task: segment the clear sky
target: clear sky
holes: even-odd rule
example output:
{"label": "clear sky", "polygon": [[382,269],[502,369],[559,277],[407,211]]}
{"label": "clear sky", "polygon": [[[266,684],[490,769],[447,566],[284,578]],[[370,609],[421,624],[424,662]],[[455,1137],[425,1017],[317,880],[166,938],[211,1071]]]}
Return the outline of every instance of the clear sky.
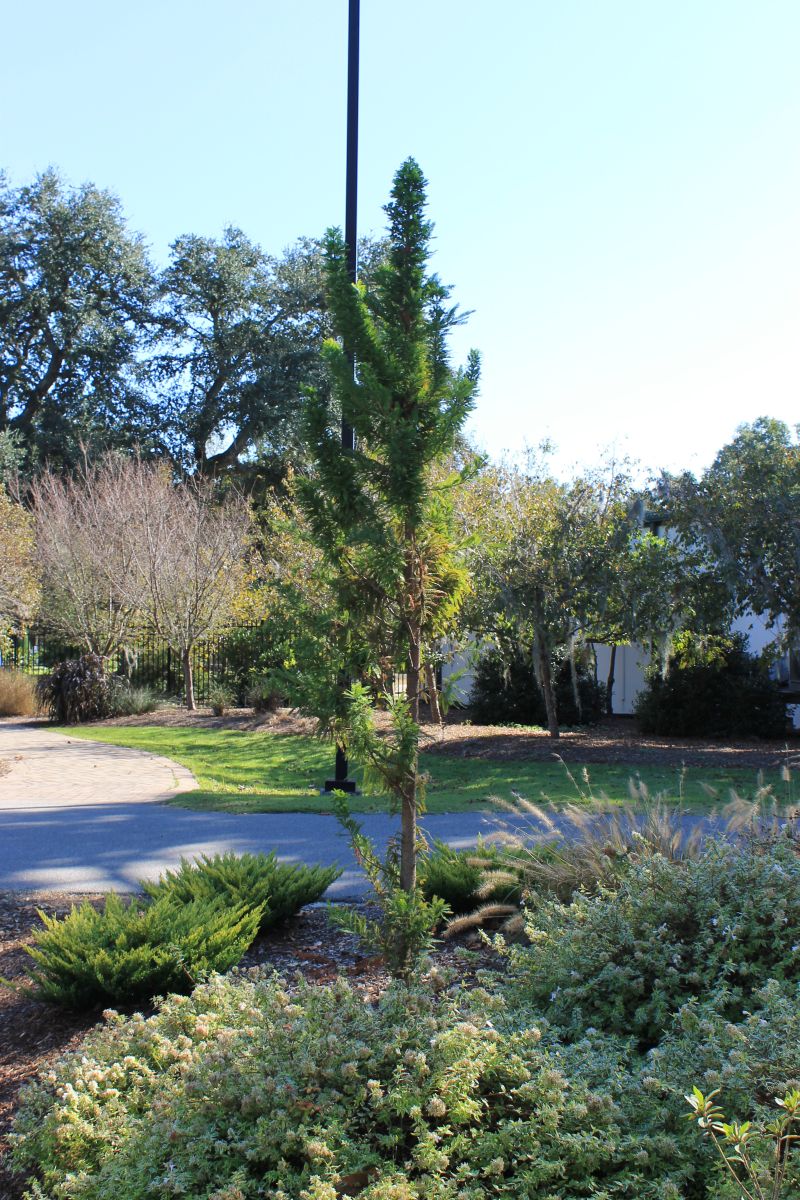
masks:
{"label": "clear sky", "polygon": [[[474,344],[483,354],[483,387],[472,429],[492,454],[553,438],[562,464],[592,461],[599,447],[613,445],[653,468],[702,467],[742,422],[764,414],[800,422],[800,4],[795,0],[598,0],[362,0],[360,231],[379,233],[392,173],[406,156],[416,156],[429,180],[430,213],[436,224],[436,269],[474,316],[458,337],[458,355]],[[118,194],[133,228],[143,233],[159,261],[179,233],[217,234],[233,223],[271,252],[343,220],[347,0],[157,0],[114,6],[106,0],[50,0],[14,5],[7,1],[3,17],[4,62],[0,78],[0,163],[17,185],[52,164],[72,183],[90,180]]]}

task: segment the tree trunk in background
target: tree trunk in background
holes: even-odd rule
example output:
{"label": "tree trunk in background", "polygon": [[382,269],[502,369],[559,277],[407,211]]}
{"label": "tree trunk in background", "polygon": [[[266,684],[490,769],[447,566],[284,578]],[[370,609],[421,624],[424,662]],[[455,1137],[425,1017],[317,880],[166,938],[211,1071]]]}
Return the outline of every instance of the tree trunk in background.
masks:
{"label": "tree trunk in background", "polygon": [[421,679],[421,650],[420,645],[421,639],[419,630],[411,628],[410,632],[409,657],[407,668],[407,697],[414,722],[419,722],[420,691]]}
{"label": "tree trunk in background", "polygon": [[439,692],[436,679],[436,671],[430,664],[426,664],[425,670],[429,700],[430,711],[432,719],[441,725],[443,721],[443,717],[440,703]]}
{"label": "tree trunk in background", "polygon": [[615,680],[615,664],[617,648],[615,643],[611,648],[609,667],[606,685],[606,703],[608,715],[613,715],[613,691]]}
{"label": "tree trunk in background", "polygon": [[188,649],[182,651],[182,662],[185,688],[186,706],[189,711],[196,711],[196,706],[194,693],[191,657],[191,651]]}
{"label": "tree trunk in background", "polygon": [[536,679],[542,693],[546,709],[548,729],[550,736],[555,739],[560,737],[555,694],[552,675],[550,657],[544,644],[537,637],[533,651]]}

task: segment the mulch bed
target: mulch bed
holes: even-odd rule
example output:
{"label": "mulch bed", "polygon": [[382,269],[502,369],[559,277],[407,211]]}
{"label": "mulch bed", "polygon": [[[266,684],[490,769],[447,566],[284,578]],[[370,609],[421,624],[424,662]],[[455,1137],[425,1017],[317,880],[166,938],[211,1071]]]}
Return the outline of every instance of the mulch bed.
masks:
{"label": "mulch bed", "polygon": [[[528,727],[473,725],[466,710],[451,710],[442,725],[423,721],[421,747],[427,752],[455,757],[552,762],[556,756],[575,764],[617,763],[634,766],[658,766],[741,767],[756,770],[778,768],[786,765],[800,767],[800,738],[797,733],[775,741],[742,740],[733,742],[696,738],[660,737],[640,734],[632,717],[610,717],[596,726],[563,730],[557,740],[550,737],[546,730]],[[214,717],[206,707],[193,713],[172,705],[142,716],[117,718],[104,723],[111,726],[156,725],[163,727],[192,727],[312,735],[315,727],[313,720],[285,708],[271,714],[256,714],[250,709],[233,709],[222,717]]]}

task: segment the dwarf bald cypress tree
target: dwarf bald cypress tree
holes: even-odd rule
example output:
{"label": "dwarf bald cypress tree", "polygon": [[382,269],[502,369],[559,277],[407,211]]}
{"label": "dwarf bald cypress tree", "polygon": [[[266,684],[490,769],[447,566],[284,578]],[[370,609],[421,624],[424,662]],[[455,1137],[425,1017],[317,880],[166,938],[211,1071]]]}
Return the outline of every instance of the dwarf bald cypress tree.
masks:
{"label": "dwarf bald cypress tree", "polygon": [[[423,798],[416,764],[420,693],[427,643],[439,633],[444,616],[457,608],[468,581],[457,559],[448,495],[455,481],[437,468],[453,450],[477,389],[478,357],[473,351],[464,370],[450,368],[447,333],[464,318],[449,302],[449,289],[428,271],[432,225],[426,218],[425,180],[418,164],[408,159],[397,172],[386,212],[388,219],[387,254],[369,288],[349,282],[346,246],[339,230],[329,230],[325,241],[328,298],[337,338],[326,343],[323,351],[332,382],[332,402],[320,392],[309,396],[306,420],[315,473],[301,488],[301,500],[316,541],[330,563],[341,622],[338,628],[341,661],[348,663],[352,677],[364,679],[371,662],[404,656],[408,665],[408,700],[394,707],[393,733],[383,739],[374,737],[364,690],[358,685],[350,692],[350,708],[339,728],[351,748],[382,782],[402,815],[400,882],[409,891],[415,887],[417,810]],[[340,435],[342,418],[355,430],[356,450],[343,452]]]}

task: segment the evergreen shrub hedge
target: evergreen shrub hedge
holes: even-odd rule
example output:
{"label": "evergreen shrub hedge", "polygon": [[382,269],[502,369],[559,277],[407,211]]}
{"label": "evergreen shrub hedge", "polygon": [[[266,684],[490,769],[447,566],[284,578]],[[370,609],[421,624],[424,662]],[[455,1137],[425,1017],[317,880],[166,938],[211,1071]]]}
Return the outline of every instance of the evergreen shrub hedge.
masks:
{"label": "evergreen shrub hedge", "polygon": [[695,655],[678,652],[671,657],[667,674],[652,673],[636,702],[636,715],[642,732],[668,736],[693,736],[743,738],[777,738],[785,735],[787,726],[786,708],[777,683],[771,679],[764,664],[746,651],[743,638],[726,639],[711,661],[698,661]]}
{"label": "evergreen shrub hedge", "polygon": [[109,893],[100,912],[86,901],[61,920],[39,912],[44,928],[34,934],[33,945],[26,949],[36,965],[29,972],[38,997],[72,1009],[91,1008],[100,1004],[148,1001],[167,992],[188,992],[209,972],[226,970],[237,963],[257,935],[262,908],[249,904],[228,905],[218,897],[181,901],[167,894],[148,904],[134,898],[127,903],[115,893]]}
{"label": "evergreen shrub hedge", "polygon": [[339,867],[307,866],[300,864],[279,864],[275,854],[236,854],[229,852],[211,857],[204,855],[194,862],[183,859],[177,871],[166,871],[156,883],[142,881],[141,888],[154,900],[169,896],[174,903],[209,902],[220,899],[231,905],[258,907],[261,912],[260,928],[262,932],[292,917],[305,905],[317,901],[342,873]]}
{"label": "evergreen shrub hedge", "polygon": [[[484,724],[516,724],[546,726],[547,716],[543,698],[536,682],[530,653],[516,647],[490,650],[481,656],[477,664],[470,702],[471,717],[477,722]],[[555,688],[559,725],[597,724],[604,710],[604,690],[585,665],[579,664],[577,669],[580,706],[576,705],[570,664],[567,659],[558,664],[555,673]]]}

